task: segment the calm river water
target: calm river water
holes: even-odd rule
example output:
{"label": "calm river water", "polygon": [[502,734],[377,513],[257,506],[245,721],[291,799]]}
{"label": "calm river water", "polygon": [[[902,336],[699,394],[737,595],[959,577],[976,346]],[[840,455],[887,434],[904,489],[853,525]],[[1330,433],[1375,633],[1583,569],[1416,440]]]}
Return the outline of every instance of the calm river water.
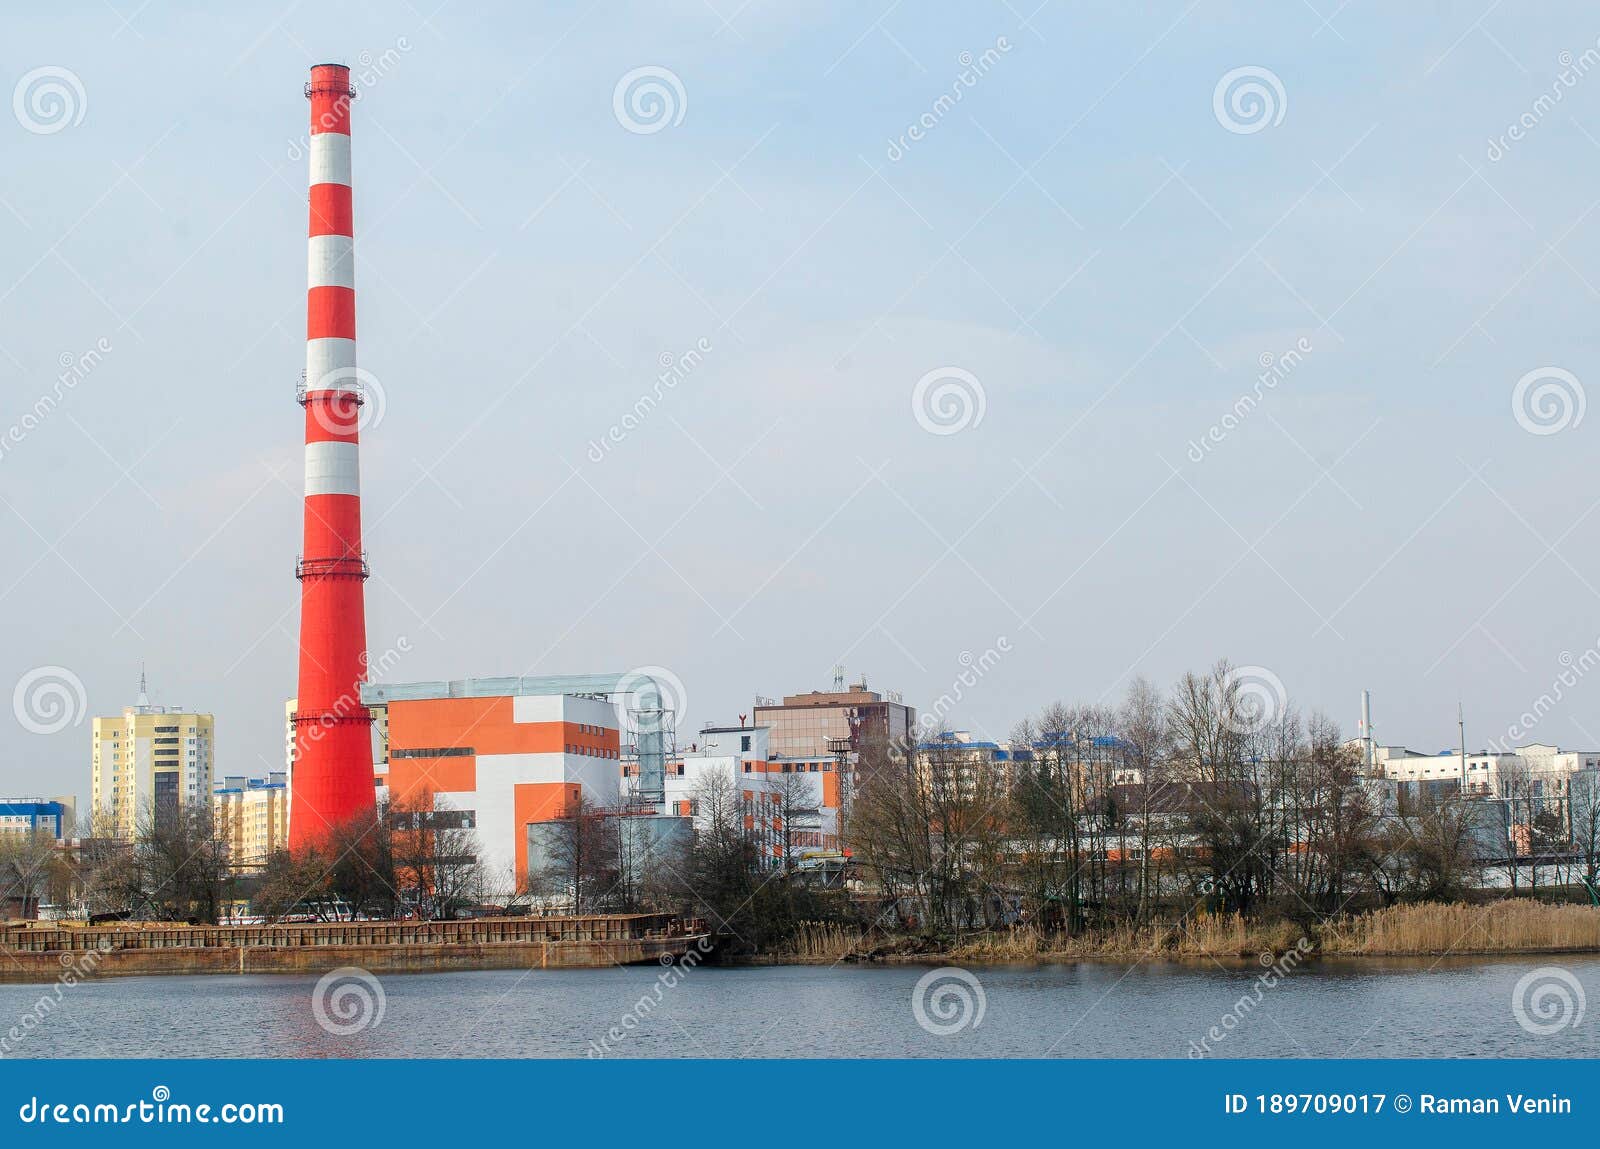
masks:
{"label": "calm river water", "polygon": [[[970,985],[946,979],[924,993],[923,1017],[933,1029],[965,1023],[950,1034],[931,1032],[919,1022],[913,995],[930,966],[690,969],[669,986],[660,968],[383,975],[377,991],[352,981],[348,993],[323,993],[319,1020],[316,976],[282,975],[113,978],[74,986],[4,1053],[22,1057],[583,1057],[598,1049],[622,1057],[1186,1057],[1214,1026],[1224,1037],[1210,1043],[1213,1056],[1229,1057],[1600,1056],[1600,1016],[1578,1015],[1579,1000],[1600,1008],[1600,958],[1541,958],[1399,962],[1320,962],[1302,967],[1256,997],[1261,967],[1169,964],[973,967],[984,1006],[976,1025],[978,995]],[[1520,1025],[1512,996],[1524,974],[1556,966],[1566,975],[1546,1005],[1569,1001],[1560,1029],[1542,1037]],[[50,986],[0,984],[0,1040],[16,1019],[36,1014],[42,992],[54,1000]],[[1523,1016],[1541,1025],[1537,1002]]]}

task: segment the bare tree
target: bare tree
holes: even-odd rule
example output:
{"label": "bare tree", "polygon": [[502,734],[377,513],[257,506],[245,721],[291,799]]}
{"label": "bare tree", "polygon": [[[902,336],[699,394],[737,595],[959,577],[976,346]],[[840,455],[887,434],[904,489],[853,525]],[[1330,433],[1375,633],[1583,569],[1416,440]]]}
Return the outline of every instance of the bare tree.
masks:
{"label": "bare tree", "polygon": [[1130,682],[1120,713],[1120,725],[1127,748],[1125,760],[1134,790],[1132,804],[1138,838],[1137,920],[1144,921],[1150,916],[1153,899],[1159,895],[1159,868],[1153,864],[1158,796],[1171,781],[1168,763],[1171,751],[1171,737],[1165,701],[1159,689],[1141,676]]}
{"label": "bare tree", "polygon": [[1584,877],[1593,897],[1600,878],[1600,771],[1586,770],[1574,774],[1569,783],[1570,820],[1573,843],[1583,868]]}
{"label": "bare tree", "polygon": [[785,871],[792,869],[798,848],[798,822],[816,817],[820,809],[820,775],[812,775],[788,768],[787,764],[777,774],[768,774],[768,792],[771,796],[780,824],[778,835],[782,867]]}
{"label": "bare tree", "polygon": [[569,893],[574,914],[602,912],[616,899],[620,876],[619,818],[602,810],[585,795],[581,795],[576,805],[568,809],[564,816],[546,824],[545,856],[541,863],[530,868],[530,885],[547,897],[560,897]]}

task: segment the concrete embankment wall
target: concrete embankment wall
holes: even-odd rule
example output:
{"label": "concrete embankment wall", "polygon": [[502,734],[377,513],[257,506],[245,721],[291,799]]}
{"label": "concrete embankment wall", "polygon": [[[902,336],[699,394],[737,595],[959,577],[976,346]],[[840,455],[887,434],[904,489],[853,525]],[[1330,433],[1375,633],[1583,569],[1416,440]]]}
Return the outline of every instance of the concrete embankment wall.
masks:
{"label": "concrete embankment wall", "polygon": [[443,922],[365,922],[226,927],[157,924],[80,927],[37,924],[0,929],[0,981],[30,981],[141,974],[321,972],[347,965],[378,971],[430,971],[464,969],[601,967],[668,960],[704,944],[702,924],[660,914],[543,918],[509,918]]}
{"label": "concrete embankment wall", "polygon": [[61,951],[9,953],[0,962],[0,981],[49,982],[70,971],[80,978],[128,975],[226,973],[321,973],[343,966],[357,966],[375,972],[431,972],[457,970],[610,967],[614,965],[661,961],[665,955],[680,957],[698,940],[682,936],[670,939],[629,939],[614,941],[574,942],[278,947],[205,947],[111,950],[102,954]]}

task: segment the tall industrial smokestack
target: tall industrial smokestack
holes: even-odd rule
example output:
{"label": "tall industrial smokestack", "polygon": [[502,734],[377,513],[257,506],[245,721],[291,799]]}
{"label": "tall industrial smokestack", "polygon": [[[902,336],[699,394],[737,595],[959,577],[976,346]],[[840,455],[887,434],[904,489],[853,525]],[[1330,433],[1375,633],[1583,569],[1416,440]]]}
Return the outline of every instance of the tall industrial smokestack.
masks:
{"label": "tall industrial smokestack", "polygon": [[301,584],[301,624],[289,847],[299,849],[324,839],[331,828],[374,815],[374,791],[369,712],[360,703],[359,687],[365,676],[364,582],[368,572],[362,548],[359,492],[358,421],[362,399],[356,364],[350,129],[351,84],[347,66],[326,64],[313,67],[305,92],[310,101],[310,206],[306,367],[300,401],[305,410],[305,488],[303,549],[296,572]]}
{"label": "tall industrial smokestack", "polygon": [[1361,694],[1361,714],[1360,723],[1363,748],[1363,766],[1370,771],[1375,762],[1375,746],[1372,729],[1370,692],[1364,689]]}

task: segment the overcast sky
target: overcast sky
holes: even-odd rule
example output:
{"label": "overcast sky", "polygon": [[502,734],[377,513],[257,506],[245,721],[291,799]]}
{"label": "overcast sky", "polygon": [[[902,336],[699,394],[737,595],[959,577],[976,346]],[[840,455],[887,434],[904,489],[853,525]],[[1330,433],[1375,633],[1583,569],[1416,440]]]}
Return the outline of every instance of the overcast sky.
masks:
{"label": "overcast sky", "polygon": [[[748,714],[752,696],[827,688],[836,662],[926,709],[978,662],[948,723],[996,736],[1048,701],[1116,700],[1136,672],[1164,684],[1221,656],[1268,673],[1303,707],[1328,710],[1354,734],[1360,689],[1372,689],[1378,737],[1429,751],[1453,744],[1459,698],[1474,747],[1501,737],[1543,695],[1561,696],[1527,737],[1600,748],[1600,675],[1582,676],[1600,633],[1595,415],[1581,419],[1600,295],[1600,54],[1600,17],[1587,5],[1382,4],[1117,4],[692,2],[610,5],[180,4],[115,1],[8,9],[0,70],[14,101],[0,131],[0,676],[18,711],[0,725],[0,793],[88,793],[89,716],[131,704],[143,659],[155,700],[216,713],[219,772],[261,772],[282,762],[282,701],[294,692],[302,425],[293,388],[304,363],[307,66],[332,59],[368,73],[353,115],[360,360],[378,397],[363,443],[369,645],[397,680],[666,667],[686,685],[688,725]],[[672,387],[657,387],[662,362],[703,348]],[[66,725],[46,705],[55,680],[68,690]],[[90,365],[61,385],[62,362]]]}

